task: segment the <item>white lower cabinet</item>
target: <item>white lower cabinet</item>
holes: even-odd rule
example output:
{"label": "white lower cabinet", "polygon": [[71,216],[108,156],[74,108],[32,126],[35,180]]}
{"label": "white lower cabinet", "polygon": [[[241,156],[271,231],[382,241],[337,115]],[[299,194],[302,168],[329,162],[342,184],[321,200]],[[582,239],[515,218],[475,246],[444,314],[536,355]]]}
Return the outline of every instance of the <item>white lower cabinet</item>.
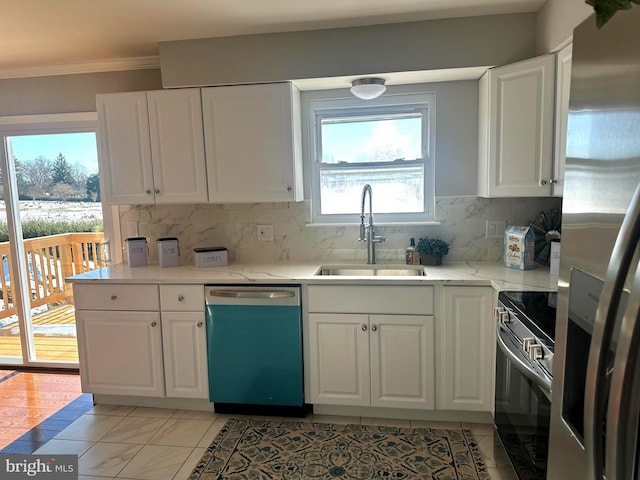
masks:
{"label": "white lower cabinet", "polygon": [[206,335],[203,309],[204,303],[202,286],[161,285],[160,290],[164,362],[166,397],[208,399],[208,377]]}
{"label": "white lower cabinet", "polygon": [[434,343],[434,317],[426,315],[371,315],[369,319],[370,323],[371,401],[371,406],[434,409],[434,384],[435,366]]}
{"label": "white lower cabinet", "polygon": [[76,310],[76,322],[78,331],[79,355],[82,388],[83,392],[103,394],[160,397],[164,396],[164,384],[162,362],[162,339],[159,313],[144,311],[106,311]]}
{"label": "white lower cabinet", "polygon": [[434,408],[434,316],[422,315],[309,314],[309,336],[311,367],[311,403],[324,404],[416,408]]}
{"label": "white lower cabinet", "polygon": [[74,288],[82,391],[96,394],[195,399],[208,399],[208,379],[206,343],[206,330],[204,324],[204,291],[202,285],[146,285],[104,284],[96,285],[76,284]]}
{"label": "white lower cabinet", "polygon": [[[308,316],[310,403],[330,405],[365,406],[433,409],[435,405],[434,385],[435,381],[434,320],[433,315],[419,314],[433,312],[433,287],[419,287],[309,286],[308,304],[311,311]],[[360,310],[368,313],[349,313]],[[399,310],[403,314],[391,314]]]}
{"label": "white lower cabinet", "polygon": [[491,412],[493,408],[493,384],[495,365],[495,327],[492,314],[495,292],[492,287],[462,287],[443,287],[442,323],[441,378],[439,389],[438,409]]}
{"label": "white lower cabinet", "polygon": [[311,403],[349,405],[370,405],[370,384],[369,339],[368,331],[362,331],[362,326],[366,325],[368,330],[368,316],[355,314],[309,314],[309,342],[311,366],[310,375]]}

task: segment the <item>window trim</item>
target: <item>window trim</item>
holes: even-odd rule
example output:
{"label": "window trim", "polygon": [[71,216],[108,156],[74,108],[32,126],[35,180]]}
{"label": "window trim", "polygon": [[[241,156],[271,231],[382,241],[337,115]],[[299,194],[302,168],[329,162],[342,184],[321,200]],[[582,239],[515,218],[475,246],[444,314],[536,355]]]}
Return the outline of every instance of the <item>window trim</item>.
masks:
{"label": "window trim", "polygon": [[[320,182],[321,170],[327,168],[350,168],[379,167],[394,164],[401,165],[424,164],[424,213],[409,213],[375,214],[376,224],[403,224],[416,223],[427,224],[435,222],[435,118],[436,101],[435,93],[427,92],[420,93],[388,94],[373,100],[363,101],[355,98],[333,97],[308,101],[309,138],[307,151],[309,159],[311,214],[311,225],[335,224],[339,225],[358,224],[360,215],[346,214],[320,214],[321,201]],[[321,160],[320,121],[323,117],[360,116],[401,113],[411,112],[421,112],[425,126],[422,133],[422,158],[398,162],[375,162],[352,164],[324,164]]]}

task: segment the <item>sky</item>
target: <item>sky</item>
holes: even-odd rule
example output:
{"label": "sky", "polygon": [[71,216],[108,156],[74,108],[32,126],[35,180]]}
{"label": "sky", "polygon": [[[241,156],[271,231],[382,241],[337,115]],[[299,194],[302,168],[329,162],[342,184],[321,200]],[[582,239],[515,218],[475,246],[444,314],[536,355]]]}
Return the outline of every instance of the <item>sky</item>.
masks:
{"label": "sky", "polygon": [[42,135],[24,135],[11,137],[13,155],[20,161],[29,161],[41,156],[53,161],[61,152],[70,165],[78,163],[86,167],[88,174],[98,173],[96,137],[94,131],[85,133],[52,134]]}

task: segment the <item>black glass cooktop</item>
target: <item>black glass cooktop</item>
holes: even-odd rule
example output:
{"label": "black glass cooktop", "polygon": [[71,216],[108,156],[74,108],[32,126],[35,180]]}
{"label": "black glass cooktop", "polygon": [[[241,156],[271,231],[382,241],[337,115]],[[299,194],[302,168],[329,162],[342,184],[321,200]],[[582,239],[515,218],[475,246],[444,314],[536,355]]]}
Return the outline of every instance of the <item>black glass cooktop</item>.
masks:
{"label": "black glass cooktop", "polygon": [[555,338],[556,307],[557,303],[557,292],[527,291],[523,292],[513,291],[504,291],[499,293],[498,297],[501,302],[518,312],[518,319],[524,317],[545,335],[549,341],[553,343]]}

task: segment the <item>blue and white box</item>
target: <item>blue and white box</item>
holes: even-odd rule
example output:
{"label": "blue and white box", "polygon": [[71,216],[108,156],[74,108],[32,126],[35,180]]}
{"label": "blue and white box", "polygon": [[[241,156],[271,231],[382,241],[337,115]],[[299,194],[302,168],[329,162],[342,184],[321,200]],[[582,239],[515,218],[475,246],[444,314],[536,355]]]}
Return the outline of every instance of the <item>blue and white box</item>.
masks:
{"label": "blue and white box", "polygon": [[132,267],[146,266],[147,264],[148,249],[147,240],[145,237],[130,237],[125,240],[127,247],[127,257],[129,266]]}
{"label": "blue and white box", "polygon": [[160,267],[174,267],[178,266],[179,246],[179,240],[175,237],[163,237],[157,239],[159,260]]}
{"label": "blue and white box", "polygon": [[227,249],[226,247],[201,247],[197,248],[194,248],[194,259],[196,268],[204,268],[220,266],[224,266],[228,264]]}
{"label": "blue and white box", "polygon": [[506,228],[504,235],[504,250],[503,261],[505,267],[522,270],[534,269],[534,257],[535,235],[531,227],[527,226],[510,226]]}

